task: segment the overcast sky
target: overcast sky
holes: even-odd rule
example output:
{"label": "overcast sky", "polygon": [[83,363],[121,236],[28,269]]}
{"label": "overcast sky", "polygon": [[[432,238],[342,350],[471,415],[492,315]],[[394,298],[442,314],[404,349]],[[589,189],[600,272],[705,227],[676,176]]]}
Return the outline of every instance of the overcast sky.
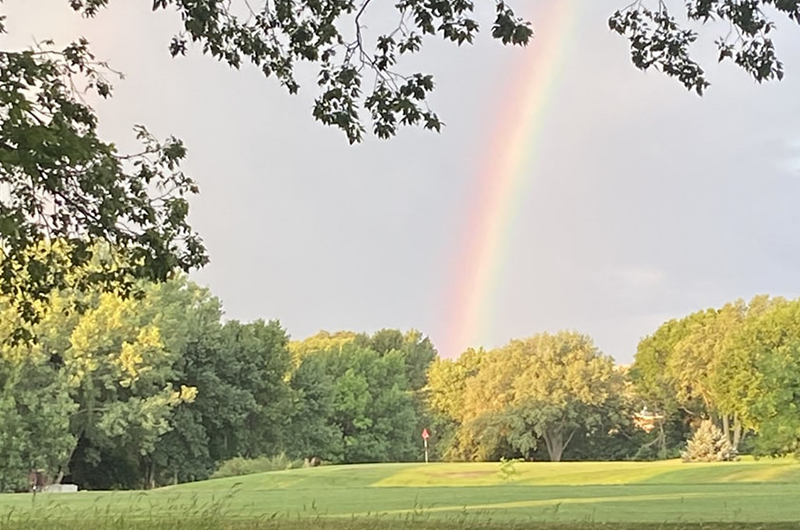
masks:
{"label": "overcast sky", "polygon": [[[27,45],[36,39],[88,36],[98,56],[127,74],[112,100],[98,104],[103,134],[123,146],[131,145],[131,126],[141,122],[158,135],[174,134],[186,141],[190,151],[186,167],[203,191],[192,203],[192,220],[208,246],[212,263],[192,276],[222,299],[228,319],[280,319],[295,339],[323,330],[373,331],[384,327],[420,329],[441,346],[452,324],[450,293],[470,212],[467,207],[497,128],[500,112],[520,68],[531,68],[524,52],[501,47],[484,33],[475,46],[460,48],[432,41],[416,65],[437,75],[433,105],[448,126],[439,134],[407,130],[389,142],[373,140],[350,147],[342,134],[314,122],[310,114],[313,86],[293,97],[248,67],[237,73],[195,52],[182,59],[170,59],[166,45],[180,22],[173,13],[151,13],[149,1],[111,1],[111,7],[88,24],[70,12],[66,0],[5,0],[0,10],[9,15],[3,47]],[[514,338],[565,328],[590,333],[602,350],[622,362],[631,361],[638,341],[667,319],[757,293],[797,297],[800,263],[800,30],[784,23],[777,40],[788,74],[782,83],[759,86],[733,65],[715,66],[711,47],[697,48],[714,85],[702,100],[656,72],[641,73],[631,66],[625,41],[607,30],[606,17],[626,0],[579,1],[580,17],[541,144],[538,162],[531,175],[487,315],[493,322],[473,346],[497,347]],[[534,16],[549,3],[566,0],[539,0]]]}

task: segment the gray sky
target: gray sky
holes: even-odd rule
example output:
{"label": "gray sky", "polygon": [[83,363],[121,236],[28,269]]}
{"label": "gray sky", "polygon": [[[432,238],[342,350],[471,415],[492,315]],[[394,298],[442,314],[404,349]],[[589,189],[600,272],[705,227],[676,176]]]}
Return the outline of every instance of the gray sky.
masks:
{"label": "gray sky", "polygon": [[[196,52],[184,59],[170,59],[166,47],[179,22],[173,14],[150,12],[148,1],[117,1],[89,23],[71,13],[65,0],[8,0],[2,4],[10,35],[0,38],[14,47],[54,36],[61,44],[80,34],[89,38],[97,55],[128,75],[112,100],[98,104],[104,134],[123,146],[132,145],[130,127],[141,122],[158,135],[175,134],[191,149],[186,169],[200,183],[202,194],[192,202],[192,221],[207,242],[212,264],[192,276],[222,299],[228,319],[279,318],[296,339],[323,329],[371,331],[384,327],[419,328],[441,346],[453,325],[451,293],[472,195],[517,70],[530,67],[523,53],[500,46],[484,32],[475,47],[460,48],[432,41],[415,65],[436,74],[437,90],[432,102],[447,126],[440,135],[407,129],[391,142],[372,140],[350,147],[342,134],[314,122],[310,114],[313,86],[293,98],[248,67],[237,73]],[[592,335],[601,349],[621,362],[630,362],[638,341],[667,319],[757,293],[798,296],[800,186],[800,31],[785,22],[777,40],[787,71],[785,82],[758,86],[733,65],[715,66],[713,48],[700,46],[697,51],[715,85],[702,100],[656,72],[641,73],[630,65],[626,41],[608,32],[606,18],[624,0],[601,0],[584,5],[539,150],[540,154],[511,234],[490,308],[492,326],[472,345],[499,346],[513,338],[569,327]]]}

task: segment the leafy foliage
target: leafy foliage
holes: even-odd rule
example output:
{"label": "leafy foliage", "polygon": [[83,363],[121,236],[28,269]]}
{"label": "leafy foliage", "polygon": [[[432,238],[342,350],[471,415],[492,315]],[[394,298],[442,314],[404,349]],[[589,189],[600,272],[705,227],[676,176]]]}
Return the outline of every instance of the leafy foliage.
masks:
{"label": "leafy foliage", "polygon": [[[351,332],[323,333],[293,344],[279,322],[222,322],[221,303],[208,292],[181,277],[162,283],[141,283],[139,299],[98,291],[51,292],[41,318],[33,327],[36,343],[0,341],[0,459],[0,490],[24,489],[27,471],[38,467],[56,480],[64,478],[87,488],[148,487],[207,478],[225,461],[223,475],[256,472],[300,463],[314,457],[334,463],[416,461],[422,459],[421,429],[430,429],[432,455],[443,460],[574,460],[653,459],[679,455],[688,427],[704,414],[713,419],[699,428],[684,455],[689,461],[733,459],[745,434],[757,455],[781,455],[799,451],[800,429],[796,412],[800,404],[800,302],[759,296],[746,304],[740,301],[669,322],[641,342],[631,374],[600,352],[588,336],[572,332],[537,335],[491,351],[469,350],[456,360],[437,359],[432,343],[419,332],[384,329],[371,335]],[[651,432],[644,432],[633,419],[646,403],[658,405],[663,415]],[[12,334],[16,325],[16,305],[0,297],[0,339]],[[82,312],[64,310],[81,304]]]}
{"label": "leafy foliage", "polygon": [[[784,71],[782,62],[778,59],[771,35],[777,24],[766,15],[768,10],[776,11],[796,23],[800,24],[800,2],[793,0],[688,0],[684,3],[687,22],[704,24],[713,21],[728,25],[730,30],[727,35],[719,37],[715,42],[719,52],[719,62],[731,60],[759,82],[783,78]],[[648,2],[644,0],[636,0],[625,8],[614,13],[609,20],[609,27],[613,31],[628,38],[631,48],[631,59],[636,67],[643,70],[657,68],[667,75],[675,78],[687,88],[701,95],[710,84],[703,69],[692,57],[690,49],[698,38],[698,33],[682,24],[663,0]]]}
{"label": "leafy foliage", "polygon": [[[144,296],[139,299],[100,292],[53,292],[42,319],[32,328],[38,339],[35,343],[3,344],[0,348],[0,455],[4,463],[0,475],[0,490],[24,489],[28,471],[39,468],[56,481],[65,478],[89,489],[135,488],[206,479],[225,461],[221,474],[236,474],[302,464],[304,458],[318,457],[337,462],[419,460],[421,448],[417,436],[422,424],[423,397],[419,387],[425,385],[427,368],[436,351],[421,333],[384,330],[373,335],[351,334],[353,339],[340,344],[310,339],[309,344],[299,346],[304,355],[293,362],[288,336],[278,321],[243,323],[233,320],[222,324],[220,303],[209,292],[180,277],[164,283],[140,285]],[[13,332],[15,308],[0,298],[0,337]],[[63,311],[78,299],[86,307],[82,313]],[[314,349],[314,343],[327,346],[321,350]]]}
{"label": "leafy foliage", "polygon": [[70,417],[76,412],[77,406],[66,393],[63,377],[54,376],[52,367],[38,356],[14,362],[2,356],[0,360],[0,458],[3,464],[0,468],[0,491],[11,491],[27,489],[27,473],[32,469],[43,469],[57,472],[65,467],[77,441],[69,429]]}
{"label": "leafy foliage", "polygon": [[[361,141],[366,130],[362,114],[368,114],[374,134],[382,139],[394,136],[400,126],[421,125],[426,129],[439,130],[442,124],[437,115],[427,107],[427,99],[434,87],[433,76],[421,73],[401,73],[397,67],[401,57],[419,52],[423,48],[424,37],[439,34],[444,40],[459,44],[472,43],[479,28],[473,2],[446,0],[400,0],[391,9],[371,0],[302,0],[266,0],[255,4],[246,2],[235,6],[221,0],[211,0],[200,3],[189,0],[154,0],[153,10],[175,9],[183,20],[183,30],[172,39],[169,48],[173,56],[186,54],[192,43],[198,43],[203,52],[237,69],[250,62],[267,77],[274,77],[290,93],[296,93],[300,87],[297,77],[298,63],[310,63],[317,66],[317,84],[321,93],[315,99],[313,114],[318,121],[341,129],[351,143]],[[503,0],[497,0],[492,36],[505,44],[526,44],[533,34],[529,24],[519,19]],[[88,16],[94,16],[109,0],[71,0],[72,7]],[[378,20],[396,19],[389,29],[369,37],[366,19],[371,10]]]}
{"label": "leafy foliage", "polygon": [[[488,459],[501,457],[510,449],[524,456],[531,456],[542,442],[552,461],[559,461],[575,435],[585,429],[590,429],[613,417],[617,410],[610,406],[612,397],[622,391],[622,378],[614,369],[613,361],[599,352],[589,337],[571,332],[560,332],[554,335],[542,334],[523,340],[516,340],[504,347],[481,355],[471,352],[463,362],[435,365],[431,373],[431,404],[439,411],[452,417],[458,426],[457,452],[469,459]],[[448,382],[447,372],[464,374]]]}
{"label": "leafy foliage", "polygon": [[[425,385],[427,369],[435,354],[429,340],[414,330],[405,334],[395,330],[382,330],[371,336],[357,334],[344,341],[321,341],[319,334],[293,347],[306,352],[291,379],[291,386],[294,392],[294,412],[291,428],[293,435],[291,453],[303,458],[315,456],[334,462],[401,461],[418,460],[420,451],[416,435],[422,428],[422,397],[417,388]],[[315,351],[311,348],[316,345],[323,349]]]}
{"label": "leafy foliage", "polygon": [[[188,196],[198,191],[193,181],[180,171],[179,164],[186,155],[185,146],[174,137],[160,143],[142,127],[135,128],[143,150],[122,156],[113,144],[102,141],[97,134],[97,117],[83,99],[82,90],[90,90],[102,97],[109,97],[112,88],[105,76],[109,71],[106,65],[96,62],[83,38],[59,51],[47,43],[39,49],[16,52],[0,51],[0,253],[0,291],[25,321],[34,322],[39,318],[41,305],[54,289],[69,288],[84,290],[97,285],[110,292],[129,293],[135,286],[135,279],[165,280],[176,270],[187,270],[207,262],[201,239],[188,226]],[[30,338],[22,325],[16,329],[15,338]]]}
{"label": "leafy foliage", "polygon": [[500,468],[499,472],[502,477],[504,481],[509,481],[513,480],[518,473],[516,469],[515,464],[519,463],[524,461],[521,459],[511,459],[501,458],[500,463]]}
{"label": "leafy foliage", "polygon": [[50,297],[50,310],[34,329],[39,340],[36,344],[5,344],[0,351],[0,358],[7,374],[2,390],[16,402],[23,430],[32,445],[23,463],[26,467],[36,466],[57,479],[65,475],[70,462],[79,451],[84,465],[80,472],[98,465],[105,455],[136,467],[152,454],[160,437],[171,429],[170,416],[176,406],[194,399],[197,388],[181,385],[174,380],[173,366],[178,352],[169,347],[171,330],[162,322],[158,328],[158,314],[169,307],[168,288],[162,285],[145,287],[146,295],[143,299],[122,298],[106,293],[87,297],[82,301],[88,307],[83,314],[67,313],[58,309],[74,305],[70,295],[55,293]]}
{"label": "leafy foliage", "polygon": [[747,303],[740,300],[725,305],[721,308],[699,311],[681,319],[665,323],[651,336],[641,341],[638,348],[632,375],[638,389],[647,404],[667,416],[674,416],[683,411],[696,418],[708,415],[718,419],[734,448],[738,447],[747,429],[754,429],[756,423],[747,401],[757,386],[752,372],[747,365],[753,350],[745,348],[744,343],[754,338],[749,326],[764,314],[783,304],[782,299],[771,299],[765,296],[757,296]]}
{"label": "leafy foliage", "polygon": [[746,425],[759,435],[755,443],[755,453],[762,455],[800,454],[800,424],[797,413],[800,400],[800,300],[777,300],[749,320],[731,342],[731,354],[720,376],[721,380],[730,382],[724,389],[726,399],[735,404]]}
{"label": "leafy foliage", "polygon": [[[402,58],[422,51],[427,36],[439,35],[442,39],[460,45],[473,42],[480,28],[472,1],[450,0],[400,0],[392,8],[367,0],[301,0],[268,0],[240,5],[214,0],[198,3],[187,0],[154,0],[153,9],[175,9],[182,17],[184,29],[171,40],[170,51],[173,56],[186,54],[192,43],[197,43],[205,53],[238,69],[248,61],[269,77],[274,77],[291,93],[298,92],[297,69],[302,62],[316,65],[319,91],[313,110],[314,119],[342,130],[351,143],[361,141],[366,130],[362,114],[368,113],[374,135],[385,139],[395,135],[401,126],[416,125],[438,131],[443,123],[426,103],[434,85],[433,76],[418,72],[404,73],[398,68]],[[777,57],[771,35],[776,26],[766,13],[769,8],[800,24],[800,4],[795,0],[690,0],[685,3],[685,17],[688,22],[702,25],[714,20],[728,24],[730,32],[716,40],[720,61],[731,60],[758,81],[783,78],[783,65]],[[693,59],[690,48],[698,38],[698,32],[685,26],[663,0],[637,0],[609,17],[609,29],[629,39],[632,63],[639,69],[657,68],[701,95],[710,84],[702,67]],[[527,45],[534,35],[530,23],[518,17],[506,0],[495,0],[495,13],[490,35],[504,44]],[[91,17],[109,0],[71,0],[72,7]],[[381,28],[371,35],[369,28]]]}

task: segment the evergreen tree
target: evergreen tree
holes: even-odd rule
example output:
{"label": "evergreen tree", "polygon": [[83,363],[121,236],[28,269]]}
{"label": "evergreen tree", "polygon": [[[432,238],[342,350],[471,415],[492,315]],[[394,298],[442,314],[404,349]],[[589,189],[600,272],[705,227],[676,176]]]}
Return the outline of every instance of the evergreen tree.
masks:
{"label": "evergreen tree", "polygon": [[687,449],[681,455],[684,462],[712,462],[731,461],[736,459],[738,455],[731,445],[730,441],[718,427],[710,420],[704,420],[692,438],[688,443]]}

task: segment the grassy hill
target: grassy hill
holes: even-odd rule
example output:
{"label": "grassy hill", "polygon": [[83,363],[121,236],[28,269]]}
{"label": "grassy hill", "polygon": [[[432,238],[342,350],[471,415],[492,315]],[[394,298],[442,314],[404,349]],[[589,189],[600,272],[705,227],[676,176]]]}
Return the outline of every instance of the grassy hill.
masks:
{"label": "grassy hill", "polygon": [[740,462],[699,464],[686,464],[676,460],[655,462],[527,462],[514,464],[515,473],[506,481],[500,471],[500,464],[494,462],[480,463],[382,464],[325,467],[291,470],[212,480],[163,488],[174,491],[200,491],[225,490],[238,483],[245,489],[310,489],[330,486],[351,488],[374,487],[458,487],[504,485],[579,485],[656,484],[780,483],[800,484],[800,464],[788,459],[757,461],[749,459]]}
{"label": "grassy hill", "polygon": [[[66,495],[41,495],[36,498],[35,512],[53,517],[85,516],[91,513],[134,520],[138,518],[191,517],[249,520],[338,519],[344,521],[365,517],[387,521],[410,520],[462,521],[631,522],[772,522],[800,520],[800,464],[788,460],[710,464],[685,464],[675,461],[648,463],[516,463],[514,475],[503,477],[498,463],[370,464],[281,471],[173,486],[149,492],[88,492]],[[13,509],[18,517],[32,509],[31,495],[1,495],[0,518]]]}

